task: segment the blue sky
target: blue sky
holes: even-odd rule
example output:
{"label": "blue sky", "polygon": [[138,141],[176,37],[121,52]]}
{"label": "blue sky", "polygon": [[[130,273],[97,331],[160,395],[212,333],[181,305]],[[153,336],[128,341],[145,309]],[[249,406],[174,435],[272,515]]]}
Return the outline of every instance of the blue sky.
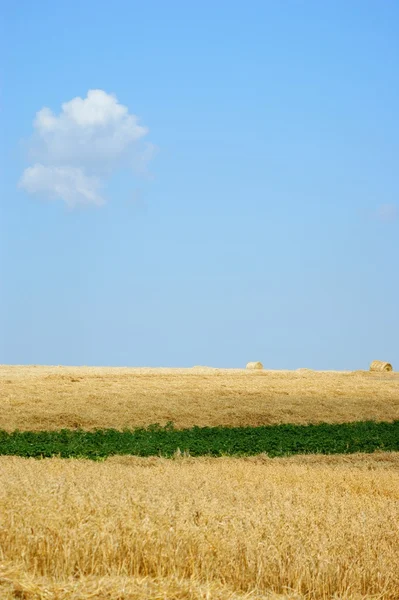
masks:
{"label": "blue sky", "polygon": [[0,119],[1,123],[0,254],[0,363],[33,364],[242,367],[250,360],[261,360],[267,368],[366,369],[372,359],[388,360],[399,370],[399,69],[399,3],[363,0],[210,2],[95,0],[61,2],[6,1],[2,2]]}

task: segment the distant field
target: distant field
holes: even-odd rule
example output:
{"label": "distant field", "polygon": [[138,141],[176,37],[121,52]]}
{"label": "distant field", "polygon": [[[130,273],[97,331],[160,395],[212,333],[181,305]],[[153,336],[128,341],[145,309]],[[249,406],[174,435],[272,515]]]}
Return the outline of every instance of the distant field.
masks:
{"label": "distant field", "polygon": [[303,424],[324,422],[333,423],[370,420],[379,421],[391,421],[399,419],[399,373],[284,371],[255,371],[196,368],[190,369],[151,369],[0,366],[0,429],[11,431],[15,429],[36,431],[81,427],[88,430],[98,428],[133,428],[158,423],[162,425],[172,421],[177,429],[198,426],[252,426],[287,423]]}
{"label": "distant field", "polygon": [[111,599],[238,600],[268,598],[278,600],[363,599],[397,600],[399,587],[399,453],[326,457],[298,457],[287,459],[182,458],[178,459],[115,457],[102,463],[74,460],[52,459],[37,460],[8,457],[0,457],[0,597],[5,600],[24,598],[28,600]]}

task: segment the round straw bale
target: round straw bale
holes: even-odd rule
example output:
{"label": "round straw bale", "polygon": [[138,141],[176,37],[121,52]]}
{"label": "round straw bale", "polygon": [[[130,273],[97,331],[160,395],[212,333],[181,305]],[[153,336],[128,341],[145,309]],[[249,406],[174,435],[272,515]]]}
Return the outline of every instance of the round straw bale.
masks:
{"label": "round straw bale", "polygon": [[376,360],[375,360],[371,363],[370,367],[370,371],[375,371],[379,372],[384,371],[392,371],[392,366],[390,363],[382,361]]}
{"label": "round straw bale", "polygon": [[263,369],[263,364],[260,362],[248,362],[246,366],[247,369],[254,370],[258,369],[259,370]]}

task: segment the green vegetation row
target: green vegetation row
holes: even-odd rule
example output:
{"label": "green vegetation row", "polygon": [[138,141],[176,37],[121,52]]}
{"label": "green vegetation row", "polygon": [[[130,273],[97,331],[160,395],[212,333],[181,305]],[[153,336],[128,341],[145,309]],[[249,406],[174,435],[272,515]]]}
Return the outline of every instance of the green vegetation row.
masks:
{"label": "green vegetation row", "polygon": [[177,452],[188,453],[192,456],[245,456],[265,453],[271,457],[286,456],[296,454],[325,454],[385,451],[399,451],[399,421],[389,422],[368,422],[336,424],[294,425],[289,424],[254,427],[195,427],[178,431],[171,423],[164,427],[153,425],[147,428],[120,431],[112,429],[90,431],[65,429],[56,431],[44,431],[38,432],[20,431],[8,432],[0,430],[0,455],[14,455],[26,457],[83,457],[93,459],[100,459],[113,455],[160,456],[173,457]]}

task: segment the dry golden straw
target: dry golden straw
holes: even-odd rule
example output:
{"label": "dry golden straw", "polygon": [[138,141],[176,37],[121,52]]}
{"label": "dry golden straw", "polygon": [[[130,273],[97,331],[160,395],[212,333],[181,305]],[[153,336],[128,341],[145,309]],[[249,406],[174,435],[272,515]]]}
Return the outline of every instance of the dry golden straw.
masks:
{"label": "dry golden straw", "polygon": [[371,363],[370,367],[370,371],[387,372],[391,372],[392,370],[392,366],[390,363],[382,361],[376,360]]}
{"label": "dry golden straw", "polygon": [[0,429],[40,430],[81,427],[85,429],[104,428],[120,429],[159,423],[164,425],[170,420],[179,428],[197,426],[255,426],[265,424],[292,423],[301,424],[323,422],[335,423],[362,420],[391,421],[399,418],[399,373],[357,372],[276,371],[237,369],[156,369],[61,367],[0,366]]}
{"label": "dry golden straw", "polygon": [[248,369],[254,370],[259,369],[259,370],[263,369],[263,364],[260,362],[248,362],[246,366],[247,370]]}
{"label": "dry golden straw", "polygon": [[180,458],[175,460],[115,457],[102,463],[86,461],[54,459],[38,460],[7,457],[0,457],[0,597],[34,599],[106,598],[191,599],[241,599],[252,591],[255,597],[276,597],[299,600],[378,598],[382,600],[397,600],[399,587],[399,455],[395,453],[340,457],[297,457],[289,459]]}

